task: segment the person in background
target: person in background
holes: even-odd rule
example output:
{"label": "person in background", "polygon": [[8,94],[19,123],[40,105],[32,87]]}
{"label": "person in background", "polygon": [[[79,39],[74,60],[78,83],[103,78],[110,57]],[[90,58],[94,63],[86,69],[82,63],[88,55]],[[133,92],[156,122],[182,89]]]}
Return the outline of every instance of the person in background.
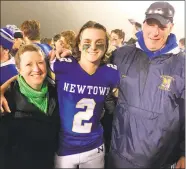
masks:
{"label": "person in background", "polygon": [[61,38],[61,34],[55,34],[52,39],[52,45],[54,49],[58,51],[62,50],[62,46],[63,48],[60,38]]}
{"label": "person in background", "polygon": [[124,45],[125,33],[125,32],[119,29],[115,29],[111,31],[110,39],[110,43],[111,45],[116,47],[117,48],[118,48]]}
{"label": "person in background", "polygon": [[14,42],[11,52],[10,50],[10,54],[14,57],[15,56],[17,52],[21,45],[22,46],[24,43],[23,36],[21,30],[15,25],[6,25],[6,27],[10,30],[11,30],[12,33],[14,38]]}
{"label": "person in background", "polygon": [[56,34],[53,38],[54,49],[56,54],[56,57],[59,58],[63,57],[64,54],[65,56],[67,52],[70,55],[72,55],[75,43],[75,39],[76,35],[75,35],[74,31],[70,31],[70,30],[68,31],[64,31],[60,34]]}
{"label": "person in background", "polygon": [[186,51],[185,48],[185,38],[181,38],[179,41],[179,48],[182,49],[180,50],[185,52]]}
{"label": "person in background", "polygon": [[14,59],[10,54],[10,50],[11,52],[14,42],[14,38],[12,32],[12,31],[5,27],[0,29],[0,62],[0,85],[1,85],[7,81],[9,79],[14,76],[18,73],[16,68]]}
{"label": "person in background", "polygon": [[120,79],[118,101],[114,113],[112,128],[112,133],[111,146],[109,154],[108,163],[108,168],[181,168],[185,168],[185,53],[180,51],[177,43],[176,36],[171,32],[174,25],[174,8],[170,3],[161,1],[163,2],[155,2],[151,4],[145,13],[146,16],[143,23],[143,29],[136,34],[137,38],[137,42],[132,45],[126,45],[114,51],[112,57],[112,63],[116,64],[120,73]]}
{"label": "person in background", "polygon": [[54,157],[58,144],[59,122],[59,112],[56,88],[46,80],[47,68],[44,54],[39,47],[33,44],[29,44],[21,46],[16,55],[15,60],[19,73],[16,80],[12,82],[6,91],[5,96],[9,105],[11,112],[4,111],[0,113],[0,169],[6,169],[54,169]]}
{"label": "person in background", "polygon": [[65,49],[69,49],[69,50],[73,51],[73,50],[75,46],[75,41],[76,35],[74,31],[68,30],[69,31],[65,31],[61,32],[61,40],[63,44]]}
{"label": "person in background", "polygon": [[39,41],[43,44],[49,44],[47,45],[52,46],[52,39],[50,38],[43,38]]}
{"label": "person in background", "polygon": [[34,20],[27,20],[25,21],[21,24],[20,28],[23,34],[23,38],[26,44],[33,44],[31,43],[35,44],[41,48],[41,49],[44,53],[47,58],[49,54],[52,49],[53,48],[49,45],[45,43],[41,43],[41,41],[40,24],[38,21]]}
{"label": "person in background", "polygon": [[142,30],[142,25],[138,22],[135,21],[131,19],[129,19],[129,21],[132,25],[133,27],[132,32],[132,36],[126,43],[126,44],[131,45],[131,44],[135,44],[137,41],[136,33]]}
{"label": "person in background", "polygon": [[105,55],[106,55],[107,59],[108,59],[108,61],[111,56],[113,51],[117,49],[117,47],[112,45],[110,39],[110,35],[108,31],[107,34],[108,38],[109,36],[109,45]]}

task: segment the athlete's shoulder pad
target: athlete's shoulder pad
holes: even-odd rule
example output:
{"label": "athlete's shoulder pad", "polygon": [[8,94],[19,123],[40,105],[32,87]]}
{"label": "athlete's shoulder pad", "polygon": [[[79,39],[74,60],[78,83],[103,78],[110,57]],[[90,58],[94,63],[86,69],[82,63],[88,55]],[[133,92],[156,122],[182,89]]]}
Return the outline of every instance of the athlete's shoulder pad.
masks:
{"label": "athlete's shoulder pad", "polygon": [[110,69],[118,70],[117,69],[117,65],[109,63],[110,64],[106,64],[106,66]]}
{"label": "athlete's shoulder pad", "polygon": [[65,62],[69,63],[73,62],[73,59],[70,57],[62,57],[64,58],[60,58],[59,61],[61,62]]}

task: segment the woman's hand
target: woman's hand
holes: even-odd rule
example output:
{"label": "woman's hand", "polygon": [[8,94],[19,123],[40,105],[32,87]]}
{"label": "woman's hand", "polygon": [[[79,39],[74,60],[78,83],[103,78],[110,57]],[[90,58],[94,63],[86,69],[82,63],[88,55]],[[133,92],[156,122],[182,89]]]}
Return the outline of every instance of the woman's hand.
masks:
{"label": "woman's hand", "polygon": [[182,156],[178,161],[176,167],[176,169],[184,169],[185,167],[185,157]]}
{"label": "woman's hand", "polygon": [[11,112],[9,108],[8,103],[4,95],[4,94],[8,88],[9,88],[11,83],[17,79],[17,75],[15,76],[14,76],[8,80],[3,84],[0,86],[0,113],[7,112]]}
{"label": "woman's hand", "polygon": [[3,92],[1,92],[0,97],[0,102],[1,106],[0,104],[1,108],[0,110],[2,110],[0,112],[2,113],[7,112],[11,112],[9,108],[8,103],[5,97]]}
{"label": "woman's hand", "polygon": [[65,57],[71,56],[72,55],[72,51],[68,49],[62,48],[64,49],[62,49],[59,51],[52,49],[54,50],[51,50],[48,57],[49,57],[49,61],[53,61],[55,58],[59,59]]}

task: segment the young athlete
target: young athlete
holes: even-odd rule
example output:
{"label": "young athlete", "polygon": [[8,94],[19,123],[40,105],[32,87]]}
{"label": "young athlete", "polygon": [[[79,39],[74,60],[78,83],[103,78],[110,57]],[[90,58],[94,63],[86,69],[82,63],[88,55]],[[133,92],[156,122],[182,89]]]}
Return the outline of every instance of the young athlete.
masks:
{"label": "young athlete", "polygon": [[100,120],[105,98],[108,95],[109,91],[116,87],[119,80],[119,76],[116,65],[105,64],[105,53],[108,47],[108,39],[105,27],[98,23],[89,21],[81,28],[76,40],[75,54],[76,60],[72,57],[64,58],[51,62],[51,67],[55,74],[58,93],[58,97],[60,108],[61,127],[60,136],[60,143],[56,158],[56,168],[76,168],[79,164],[79,168],[104,168],[104,156],[103,131]]}
{"label": "young athlete", "polygon": [[59,147],[56,155],[55,168],[104,168],[104,156],[105,154],[103,136],[103,130],[100,121],[105,99],[109,92],[116,87],[119,81],[119,74],[115,65],[105,63],[106,59],[105,54],[108,47],[108,39],[105,27],[98,23],[91,21],[89,21],[81,28],[76,40],[75,55],[74,57],[61,58],[60,60],[56,60],[50,61],[51,68],[55,74],[55,76],[58,94],[58,99],[60,107],[60,111],[61,127],[59,137]]}

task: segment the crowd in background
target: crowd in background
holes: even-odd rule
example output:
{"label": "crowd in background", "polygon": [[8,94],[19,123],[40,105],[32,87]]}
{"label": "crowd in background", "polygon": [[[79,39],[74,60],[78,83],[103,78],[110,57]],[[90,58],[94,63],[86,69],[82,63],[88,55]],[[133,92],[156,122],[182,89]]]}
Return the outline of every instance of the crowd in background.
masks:
{"label": "crowd in background", "polygon": [[[5,43],[7,42],[1,42],[3,47],[9,51],[9,56],[5,57],[1,57],[1,64],[13,57],[14,57],[20,46],[24,44],[34,43],[41,44],[40,48],[41,46],[46,55],[48,55],[48,53],[51,49],[55,49],[59,54],[62,53],[64,48],[73,51],[74,46],[75,42],[76,34],[74,31],[70,30],[63,31],[57,34],[56,34],[51,38],[46,37],[42,38],[41,35],[40,23],[36,20],[28,20],[23,22],[20,28],[15,25],[7,25],[3,28],[1,28],[1,34],[6,34],[4,35],[11,39],[9,40],[12,41],[8,44]],[[110,54],[113,50],[114,50],[125,45],[135,44],[137,40],[136,33],[142,29],[142,25],[139,23],[133,20],[128,19],[133,26],[132,34],[131,38],[127,41],[125,41],[125,32],[121,29],[120,28],[112,30],[111,33],[107,32],[107,34],[109,38],[109,47],[107,52],[108,58]],[[182,38],[178,40],[178,41],[180,49],[184,51],[185,49],[185,38]],[[1,84],[5,81],[1,81],[0,84]]]}

